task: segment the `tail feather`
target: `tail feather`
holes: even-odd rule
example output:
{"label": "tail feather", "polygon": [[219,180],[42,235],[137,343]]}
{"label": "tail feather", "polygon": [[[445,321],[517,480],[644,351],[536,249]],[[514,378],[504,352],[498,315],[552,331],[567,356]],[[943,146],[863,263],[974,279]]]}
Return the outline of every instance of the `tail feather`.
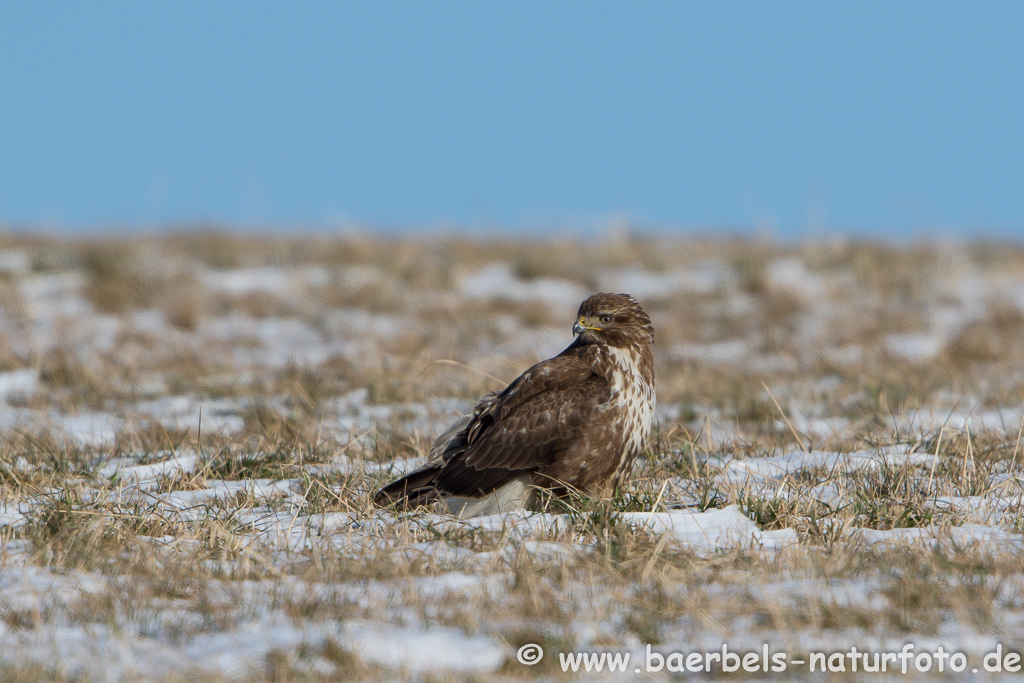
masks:
{"label": "tail feather", "polygon": [[441,469],[450,461],[463,453],[468,445],[468,431],[474,420],[483,412],[493,404],[498,397],[498,393],[492,392],[483,397],[472,412],[463,416],[453,424],[434,441],[430,449],[426,466],[405,476],[386,486],[375,494],[374,503],[379,506],[396,505],[403,509],[427,504],[444,496],[434,487],[434,482]]}
{"label": "tail feather", "polygon": [[411,473],[380,489],[374,497],[374,503],[379,506],[397,505],[404,509],[426,504],[438,498],[438,493],[432,483],[440,470],[439,466],[429,466]]}

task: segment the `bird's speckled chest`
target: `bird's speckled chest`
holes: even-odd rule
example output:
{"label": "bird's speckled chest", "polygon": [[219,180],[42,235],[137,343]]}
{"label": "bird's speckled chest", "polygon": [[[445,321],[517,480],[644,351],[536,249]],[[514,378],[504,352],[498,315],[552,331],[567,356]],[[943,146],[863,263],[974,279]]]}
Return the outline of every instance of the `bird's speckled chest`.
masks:
{"label": "bird's speckled chest", "polygon": [[613,484],[617,485],[628,473],[635,459],[648,444],[656,401],[650,362],[649,351],[646,359],[641,349],[625,349],[605,346],[594,359],[593,369],[606,377],[612,393],[602,410],[608,420],[606,424],[614,434],[608,434],[609,442],[622,443],[621,451],[614,453]]}
{"label": "bird's speckled chest", "polygon": [[628,452],[634,457],[640,453],[647,444],[650,434],[653,415],[656,403],[654,387],[648,380],[640,368],[641,359],[638,354],[625,349],[609,348],[608,353],[611,368],[608,378],[613,391],[609,402],[617,408],[621,419]]}

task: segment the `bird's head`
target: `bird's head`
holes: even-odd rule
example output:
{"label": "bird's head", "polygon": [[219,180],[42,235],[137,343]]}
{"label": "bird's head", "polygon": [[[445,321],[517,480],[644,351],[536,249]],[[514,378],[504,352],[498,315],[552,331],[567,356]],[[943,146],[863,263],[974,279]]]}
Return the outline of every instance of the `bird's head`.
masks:
{"label": "bird's head", "polygon": [[579,308],[573,330],[583,343],[601,343],[617,347],[624,347],[634,345],[646,345],[653,342],[653,328],[650,318],[643,310],[635,298],[626,294],[597,293],[584,300]]}

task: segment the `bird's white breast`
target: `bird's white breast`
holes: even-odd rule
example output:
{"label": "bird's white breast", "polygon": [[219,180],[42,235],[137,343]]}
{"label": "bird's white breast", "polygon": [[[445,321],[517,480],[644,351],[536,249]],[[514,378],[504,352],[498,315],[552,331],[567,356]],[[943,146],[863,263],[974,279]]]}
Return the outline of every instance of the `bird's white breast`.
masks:
{"label": "bird's white breast", "polygon": [[491,493],[480,498],[449,496],[446,500],[449,513],[463,519],[507,512],[529,507],[535,495],[535,488],[529,475],[524,475],[510,481]]}
{"label": "bird's white breast", "polygon": [[640,369],[637,355],[626,350],[613,347],[609,349],[609,358],[612,363],[611,385],[612,389],[611,403],[622,410],[624,435],[626,440],[623,458],[630,456],[635,457],[646,445],[650,434],[652,420],[656,402],[654,388],[645,378]]}

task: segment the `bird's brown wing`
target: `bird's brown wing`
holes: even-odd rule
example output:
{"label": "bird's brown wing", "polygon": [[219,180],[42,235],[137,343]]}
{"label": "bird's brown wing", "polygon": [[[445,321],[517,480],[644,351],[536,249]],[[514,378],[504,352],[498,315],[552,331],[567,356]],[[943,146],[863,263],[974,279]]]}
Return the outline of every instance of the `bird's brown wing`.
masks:
{"label": "bird's brown wing", "polygon": [[435,486],[435,479],[445,463],[464,452],[467,442],[467,431],[482,413],[486,412],[499,397],[498,392],[490,392],[481,399],[471,412],[463,416],[436,438],[431,447],[427,462],[423,467],[404,476],[381,489],[375,494],[374,501],[376,505],[385,505],[398,504],[405,508],[430,503],[438,497],[438,492]]}
{"label": "bird's brown wing", "polygon": [[379,490],[374,497],[374,504],[381,506],[396,504],[403,508],[409,508],[429,503],[437,499],[437,492],[432,483],[440,470],[438,465],[428,465],[422,468],[404,476]]}
{"label": "bird's brown wing", "polygon": [[533,366],[496,397],[480,405],[465,430],[450,442],[443,457],[445,462],[434,479],[433,486],[438,492],[449,495],[476,497],[488,494],[518,476],[549,464],[565,451],[596,406],[609,400],[610,389],[605,379],[592,373],[588,364],[575,354],[558,356]]}

